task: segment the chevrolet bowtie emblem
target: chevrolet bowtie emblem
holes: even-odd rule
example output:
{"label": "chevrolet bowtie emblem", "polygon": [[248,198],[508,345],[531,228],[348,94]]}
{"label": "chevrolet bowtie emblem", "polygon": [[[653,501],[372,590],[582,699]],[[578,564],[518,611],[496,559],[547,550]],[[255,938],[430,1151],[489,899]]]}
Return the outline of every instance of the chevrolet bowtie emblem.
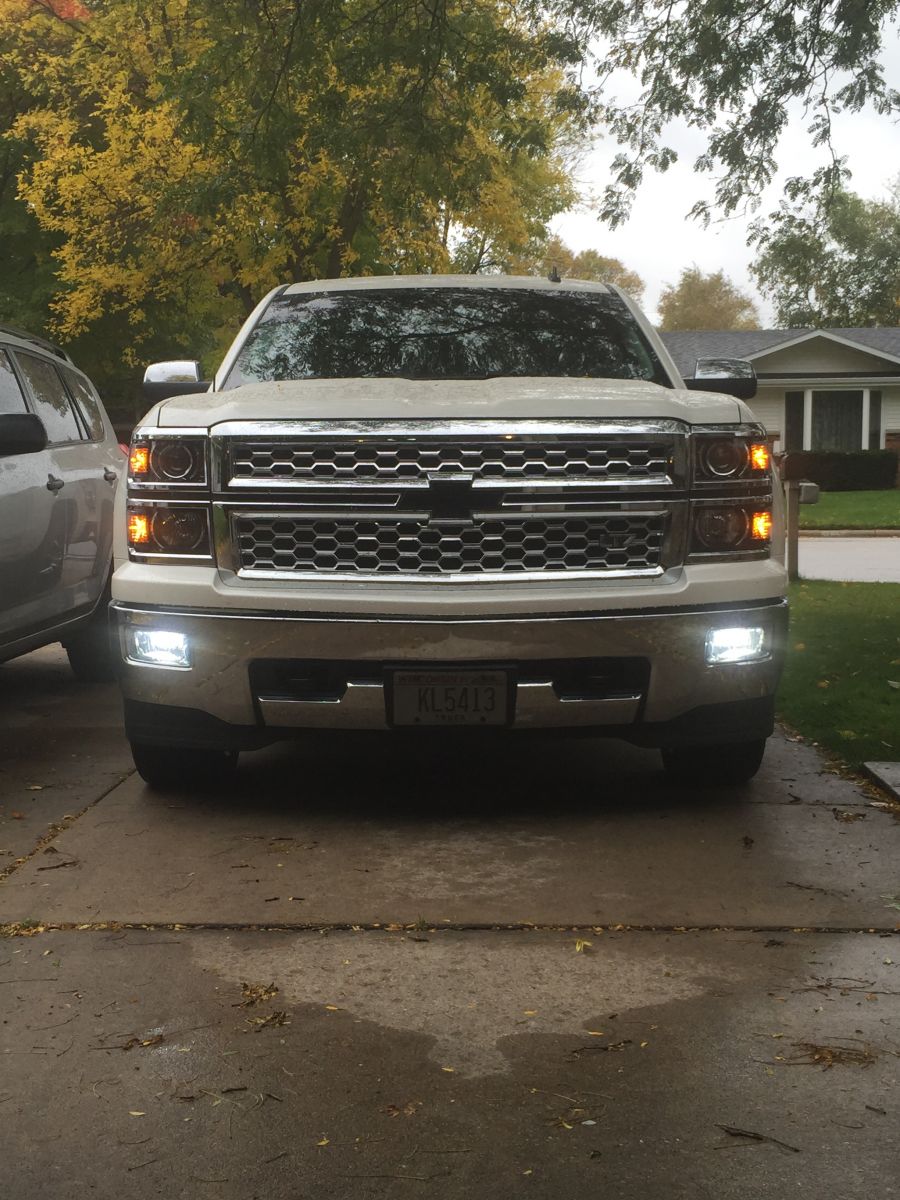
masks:
{"label": "chevrolet bowtie emblem", "polygon": [[468,526],[473,524],[473,509],[475,502],[472,474],[429,474],[428,479],[429,484],[425,506],[428,510],[428,524],[439,523],[455,523]]}

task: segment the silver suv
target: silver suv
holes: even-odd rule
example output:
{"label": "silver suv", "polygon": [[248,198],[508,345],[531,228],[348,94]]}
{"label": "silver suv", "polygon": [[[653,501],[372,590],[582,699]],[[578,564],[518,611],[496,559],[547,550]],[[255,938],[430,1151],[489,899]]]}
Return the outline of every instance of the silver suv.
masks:
{"label": "silver suv", "polygon": [[114,495],[126,461],[95,388],[64,351],[42,339],[0,325],[0,663],[57,640],[64,645],[77,678],[90,680],[110,677],[112,668],[107,614],[111,568]]}

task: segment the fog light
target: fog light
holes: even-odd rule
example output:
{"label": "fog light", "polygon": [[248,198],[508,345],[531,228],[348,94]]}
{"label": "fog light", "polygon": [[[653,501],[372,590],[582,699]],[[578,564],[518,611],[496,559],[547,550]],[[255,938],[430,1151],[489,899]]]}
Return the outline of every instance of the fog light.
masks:
{"label": "fog light", "polygon": [[136,628],[131,628],[127,630],[128,657],[129,661],[150,665],[186,669],[191,667],[190,643],[186,635],[172,631]]}
{"label": "fog light", "polygon": [[707,632],[705,656],[708,664],[742,663],[765,660],[769,657],[769,652],[765,629],[761,627],[713,628]]}

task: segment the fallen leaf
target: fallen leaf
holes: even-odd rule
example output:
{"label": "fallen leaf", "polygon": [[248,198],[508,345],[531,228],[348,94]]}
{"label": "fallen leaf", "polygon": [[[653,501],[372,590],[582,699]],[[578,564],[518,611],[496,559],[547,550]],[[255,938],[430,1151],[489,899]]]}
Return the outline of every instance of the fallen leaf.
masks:
{"label": "fallen leaf", "polygon": [[339,1011],[338,1006],[332,1005],[324,1005],[326,1011],[330,1011],[334,1012]]}
{"label": "fallen leaf", "polygon": [[133,1117],[142,1117],[147,1114],[142,1111],[130,1110],[129,1115]]}
{"label": "fallen leaf", "polygon": [[12,811],[10,814],[11,818],[16,820],[20,820],[24,819],[24,813],[17,811]]}
{"label": "fallen leaf", "polygon": [[241,986],[242,994],[242,1001],[236,1006],[246,1008],[273,999],[279,992],[278,987],[272,983],[265,985],[242,982]]}
{"label": "fallen leaf", "polygon": [[592,944],[590,941],[583,939],[577,939],[575,943],[575,949],[576,953],[583,953],[586,949],[591,948]]}
{"label": "fallen leaf", "polygon": [[323,1147],[329,1145],[331,1141],[326,1137],[324,1137],[316,1143],[318,1146]]}
{"label": "fallen leaf", "polygon": [[447,1066],[444,1066],[440,1069],[444,1072],[449,1073],[455,1073],[455,1068]]}

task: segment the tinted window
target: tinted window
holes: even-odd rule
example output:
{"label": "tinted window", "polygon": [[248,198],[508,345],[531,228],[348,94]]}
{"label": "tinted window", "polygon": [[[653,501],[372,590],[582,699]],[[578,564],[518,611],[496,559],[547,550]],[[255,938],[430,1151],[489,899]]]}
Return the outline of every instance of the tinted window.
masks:
{"label": "tinted window", "polygon": [[668,377],[627,307],[615,294],[582,291],[450,287],[309,293],[282,296],[273,301],[242,350],[226,381],[226,389],[264,380],[381,377],[425,379],[479,379],[496,376],[643,379],[670,385]]}
{"label": "tinted window", "polygon": [[63,373],[69,388],[75,398],[85,424],[90,432],[90,438],[95,441],[102,441],[105,436],[105,429],[100,402],[98,398],[84,379],[72,371],[63,369]]}
{"label": "tinted window", "polygon": [[13,370],[8,356],[5,351],[0,350],[0,414],[6,414],[21,413],[26,411],[25,401]]}
{"label": "tinted window", "polygon": [[42,420],[46,428],[49,442],[66,442],[81,439],[81,434],[74,412],[59,375],[52,364],[17,350],[16,357],[20,367],[29,384],[34,400],[34,411]]}

